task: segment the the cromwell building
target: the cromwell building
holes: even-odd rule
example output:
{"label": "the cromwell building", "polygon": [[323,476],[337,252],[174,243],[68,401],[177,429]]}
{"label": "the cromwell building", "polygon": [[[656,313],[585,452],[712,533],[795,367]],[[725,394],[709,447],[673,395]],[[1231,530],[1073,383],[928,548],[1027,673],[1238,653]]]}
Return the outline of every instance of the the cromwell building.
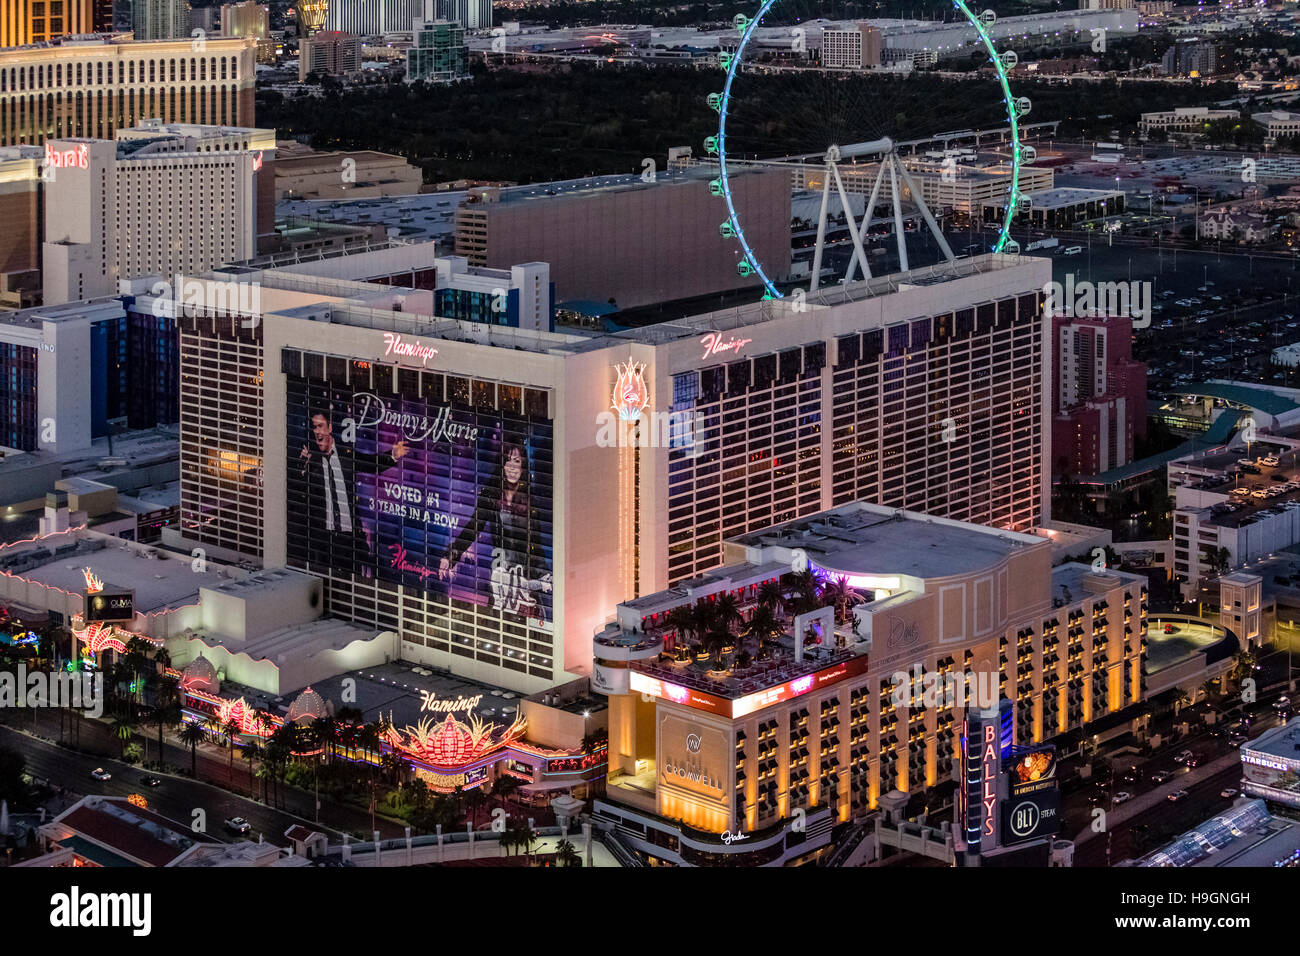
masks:
{"label": "the cromwell building", "polygon": [[90,35],[64,38],[56,43],[0,50],[0,145],[44,143],[46,139],[72,137],[111,139],[117,129],[155,118],[165,122],[253,126],[256,41],[250,38],[208,39],[198,45],[189,39],[134,43],[126,36]]}
{"label": "the cromwell building", "polygon": [[[610,777],[595,812],[627,848],[670,863],[772,865],[802,861],[829,850],[833,825],[863,816],[893,790],[908,794],[959,780],[966,713],[1013,701],[1007,746],[1024,747],[1141,719],[1147,612],[1145,578],[1076,564],[1051,567],[1052,547],[1048,539],[858,502],[727,542],[728,564],[673,588],[623,603],[595,646],[597,685],[609,688]],[[825,589],[813,598],[790,570],[804,566]],[[781,624],[761,624],[763,607],[774,611]],[[715,609],[711,626],[703,626],[700,608]],[[725,624],[716,609],[729,607],[732,618]]]}
{"label": "the cromwell building", "polygon": [[[260,288],[260,318],[186,316],[182,321],[182,525],[197,542],[323,575],[332,614],[401,631],[403,657],[531,692],[591,668],[592,636],[619,602],[693,577],[723,561],[722,540],[862,498],[1020,530],[1043,525],[1046,404],[1040,293],[1049,267],[1043,261],[984,256],[942,281],[926,272],[873,281],[870,298],[768,302],[614,335],[559,334],[432,317],[435,293],[273,272],[247,274]],[[635,441],[615,424],[638,413],[645,426]]]}

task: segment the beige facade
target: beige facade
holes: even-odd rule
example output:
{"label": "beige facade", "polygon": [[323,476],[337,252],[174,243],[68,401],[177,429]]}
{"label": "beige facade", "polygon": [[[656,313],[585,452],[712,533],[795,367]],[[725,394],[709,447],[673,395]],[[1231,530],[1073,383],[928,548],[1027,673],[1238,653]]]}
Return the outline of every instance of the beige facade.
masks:
{"label": "beige facade", "polygon": [[[641,644],[666,651],[631,664],[630,692],[610,695],[611,774],[605,800],[699,832],[737,835],[767,833],[828,804],[839,822],[862,817],[890,790],[912,793],[959,778],[964,716],[1004,699],[1014,702],[1013,739],[1019,746],[1045,742],[1103,720],[1140,720],[1147,613],[1145,578],[1073,563],[1051,568],[1052,544],[1048,539],[859,503],[737,539],[728,548],[735,561],[683,588],[624,603],[596,647],[632,633]],[[758,605],[758,584],[783,579],[800,556],[830,579],[843,574],[863,598],[810,653],[789,620],[763,662],[723,659],[723,667],[704,668],[667,648],[683,640],[664,619],[670,609],[733,594],[746,618]]]}
{"label": "beige facade", "polygon": [[260,191],[269,195],[275,131],[152,123],[117,131],[117,140],[61,139],[47,142],[47,154],[58,157],[49,174],[45,216],[45,304],[53,305],[116,292],[118,280],[156,274],[169,277],[178,272],[200,272],[220,264],[251,258],[257,251]]}
{"label": "beige facade", "polygon": [[394,195],[410,195],[419,193],[423,182],[421,171],[402,157],[374,151],[311,153],[277,159],[275,173],[276,199],[318,199],[327,200],[371,198]]}
{"label": "beige facade", "polygon": [[6,0],[0,7],[0,47],[12,47],[45,42],[67,35],[89,34],[95,30],[93,0]]}
{"label": "beige facade", "polygon": [[[580,188],[554,195],[530,195],[528,190],[473,190],[482,199],[462,204],[455,218],[455,251],[475,266],[505,268],[522,261],[550,262],[558,302],[582,300],[604,303],[611,299],[621,309],[759,285],[757,277],[739,275],[737,265],[744,257],[736,242],[721,239],[718,226],[727,216],[723,201],[711,195],[708,175],[671,176],[661,172],[653,185],[639,182],[599,188]],[[786,173],[765,171],[732,176],[732,195],[755,258],[776,276],[788,274],[791,255],[789,181]]]}
{"label": "beige facade", "polygon": [[48,139],[81,138],[111,139],[117,129],[155,118],[168,122],[253,126],[256,40],[248,39],[221,39],[139,42],[118,38],[96,38],[83,40],[67,40],[48,48],[0,50],[0,146],[20,143],[41,145]]}

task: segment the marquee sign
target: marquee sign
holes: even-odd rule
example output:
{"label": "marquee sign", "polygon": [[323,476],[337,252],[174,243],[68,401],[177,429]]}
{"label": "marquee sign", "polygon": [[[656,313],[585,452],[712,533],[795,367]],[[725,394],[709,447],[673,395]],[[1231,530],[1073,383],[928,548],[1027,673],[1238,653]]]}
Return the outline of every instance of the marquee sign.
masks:
{"label": "marquee sign", "polygon": [[867,672],[868,660],[865,654],[733,700],[657,679],[634,669],[630,671],[629,686],[631,692],[646,694],[707,712],[734,719],[742,717],[777,703],[784,702],[840,681]]}

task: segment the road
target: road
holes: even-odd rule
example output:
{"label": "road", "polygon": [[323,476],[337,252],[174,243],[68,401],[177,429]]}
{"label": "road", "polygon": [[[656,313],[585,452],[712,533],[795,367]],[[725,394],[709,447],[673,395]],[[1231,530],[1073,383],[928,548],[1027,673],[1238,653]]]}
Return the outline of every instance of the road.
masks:
{"label": "road", "polygon": [[[120,750],[107,725],[83,719],[80,732],[80,753],[51,742],[58,739],[59,721],[57,712],[39,711],[36,730],[45,740],[0,725],[0,743],[16,748],[27,757],[29,773],[66,789],[69,796],[102,793],[121,796],[140,791],[161,814],[186,823],[197,808],[206,811],[209,834],[221,828],[222,821],[232,816],[242,816],[252,824],[251,838],[261,832],[266,840],[284,845],[283,832],[296,821],[329,832],[333,841],[344,831],[368,835],[376,827],[386,839],[404,835],[404,826],[376,815],[373,829],[370,814],[362,809],[322,799],[321,824],[313,823],[313,796],[286,785],[282,789],[281,809],[241,795],[237,791],[248,791],[248,763],[236,758],[232,775],[227,753],[210,745],[200,745],[196,759],[200,782],[188,777],[149,771],[164,781],[158,788],[147,788],[139,782],[146,772],[112,758]],[[170,742],[166,754],[169,765],[190,767],[189,751]],[[157,733],[136,736],[152,760],[157,758]],[[102,783],[90,777],[90,770],[100,766],[112,772],[113,780]],[[31,731],[28,713],[21,716],[23,731]],[[255,781],[255,791],[261,793],[261,781]],[[64,739],[75,739],[69,730]]]}

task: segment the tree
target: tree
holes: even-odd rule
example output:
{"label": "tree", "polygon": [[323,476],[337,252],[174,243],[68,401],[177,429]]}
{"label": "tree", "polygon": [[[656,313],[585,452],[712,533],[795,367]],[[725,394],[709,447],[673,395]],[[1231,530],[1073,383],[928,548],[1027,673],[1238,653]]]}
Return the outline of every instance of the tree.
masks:
{"label": "tree", "polygon": [[226,736],[229,749],[229,769],[230,779],[233,786],[233,761],[237,744],[237,739],[242,731],[241,723],[231,717],[221,728],[221,732]]}
{"label": "tree", "polygon": [[165,764],[165,755],[164,734],[167,727],[175,726],[181,719],[182,710],[179,702],[175,695],[174,682],[167,678],[159,687],[156,705],[150,713],[150,720],[158,729],[158,759],[160,766]]}
{"label": "tree", "polygon": [[206,738],[207,734],[203,726],[197,722],[186,722],[180,733],[180,738],[184,744],[188,745],[191,751],[191,771],[193,776],[197,777],[196,760],[196,752],[197,744],[201,742]]}
{"label": "tree", "polygon": [[503,775],[496,778],[491,786],[491,795],[498,799],[498,806],[504,809],[505,802],[512,794],[522,786],[522,782],[517,778],[507,775]]}
{"label": "tree", "polygon": [[111,724],[111,731],[113,735],[120,743],[122,757],[125,758],[125,748],[132,738],[137,728],[131,717],[123,715],[114,718]]}
{"label": "tree", "polygon": [[470,814],[471,822],[477,829],[477,816],[479,811],[489,803],[489,798],[487,793],[485,793],[482,787],[477,787],[465,794],[465,804]]}
{"label": "tree", "polygon": [[258,759],[262,749],[258,743],[254,740],[250,740],[245,743],[241,754],[241,758],[247,761],[249,766],[249,781],[250,797],[255,796],[254,781],[254,771],[255,763]]}
{"label": "tree", "polygon": [[566,867],[582,867],[582,860],[573,843],[566,839],[562,839],[557,843],[556,850],[556,860],[559,865]]}

